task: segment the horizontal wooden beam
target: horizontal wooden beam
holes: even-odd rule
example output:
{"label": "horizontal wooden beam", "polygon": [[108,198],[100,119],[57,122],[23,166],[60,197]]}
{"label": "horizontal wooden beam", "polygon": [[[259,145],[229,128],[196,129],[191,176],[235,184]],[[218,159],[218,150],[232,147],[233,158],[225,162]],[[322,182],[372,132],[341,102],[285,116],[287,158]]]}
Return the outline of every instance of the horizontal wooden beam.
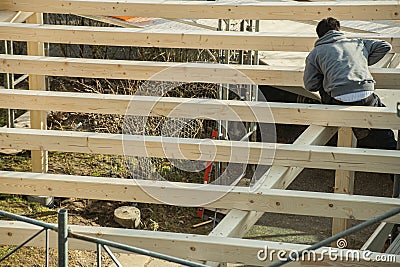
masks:
{"label": "horizontal wooden beam", "polygon": [[[161,62],[95,59],[50,57],[11,55],[0,54],[0,72],[12,73],[75,77],[100,78],[162,81],[187,82],[225,83],[230,84],[255,84],[281,86],[303,86],[303,68],[294,66],[264,66],[260,65],[256,66],[215,64],[201,63],[183,63]],[[376,88],[389,89],[400,89],[400,69],[391,69],[371,68],[371,72],[376,82]]]}
{"label": "horizontal wooden beam", "polygon": [[[263,190],[263,194],[254,192],[248,187],[236,187],[207,184],[177,183],[165,181],[94,177],[20,172],[0,171],[1,193],[16,194],[43,195],[72,198],[96,199],[159,204],[165,204],[188,207],[194,207],[203,206],[207,208],[220,208],[279,213],[327,217],[349,218],[360,220],[366,220],[384,213],[400,205],[400,199],[368,196],[287,190],[273,189]],[[388,222],[400,223],[400,215],[387,219]]]}
{"label": "horizontal wooden beam", "polygon": [[107,27],[97,27],[75,26],[21,24],[9,23],[0,23],[0,40],[27,41],[40,41],[52,43],[122,46],[149,47],[184,48],[233,49],[239,50],[288,51],[311,51],[317,38],[316,34],[299,34],[240,32],[209,31],[187,31],[173,32],[165,30],[156,30]]}
{"label": "horizontal wooden beam", "polygon": [[138,61],[73,58],[49,57],[38,57],[14,55],[3,55],[0,55],[1,64],[0,65],[0,72],[9,73],[16,73],[59,76],[76,77],[120,79],[145,80],[173,81],[180,82],[199,82],[220,83],[243,84],[262,84],[296,86],[302,84],[303,69],[298,67],[281,67],[259,66],[231,65],[199,63],[183,63],[161,62]]}
{"label": "horizontal wooden beam", "polygon": [[[0,40],[27,41],[72,44],[83,44],[117,46],[154,47],[179,48],[196,48],[248,50],[273,51],[303,51],[307,52],[312,49],[317,38],[316,34],[298,33],[240,32],[208,31],[185,31],[173,32],[165,30],[154,30],[129,28],[99,27],[51,25],[30,24],[18,23],[0,23]],[[373,34],[346,34],[350,38],[377,39],[384,40],[392,44],[393,52],[400,52],[400,36]]]}
{"label": "horizontal wooden beam", "polygon": [[376,2],[372,1],[352,2],[308,2],[304,3],[294,2],[272,2],[252,1],[248,2],[228,1],[164,1],[160,0],[151,2],[142,0],[117,2],[112,0],[100,0],[96,1],[86,0],[36,0],[34,6],[30,0],[2,0],[0,6],[0,10],[23,11],[50,13],[68,13],[88,15],[128,16],[151,17],[174,18],[200,18],[245,19],[294,20],[315,20],[324,18],[330,16],[336,17],[341,20],[391,20],[400,19],[400,7],[398,3],[393,1],[382,1]]}
{"label": "horizontal wooden beam", "polygon": [[292,166],[309,168],[332,169],[385,173],[400,173],[400,151],[370,149],[329,147],[251,142],[182,138],[153,136],[107,134],[84,132],[51,131],[28,129],[1,128],[0,133],[0,148],[7,148],[36,150],[40,148],[50,151],[57,151],[102,154],[148,157],[224,162],[287,166]]}
{"label": "horizontal wooden beam", "polygon": [[75,112],[105,114],[164,117],[209,119],[218,120],[289,124],[354,127],[400,129],[400,121],[397,116],[395,109],[370,107],[352,107],[288,103],[284,103],[204,99],[162,97],[80,93],[16,90],[0,89],[0,108]]}
{"label": "horizontal wooden beam", "polygon": [[[178,257],[196,260],[228,261],[232,263],[248,264],[258,266],[264,266],[272,261],[268,258],[264,261],[260,261],[257,256],[260,250],[266,248],[271,252],[272,250],[276,251],[274,260],[277,260],[277,251],[282,251],[288,255],[291,251],[299,251],[307,248],[307,245],[246,239],[214,237],[199,235],[153,231],[145,231],[104,227],[69,225],[72,232],[110,240],[116,242]],[[330,259],[327,252],[330,248],[324,247],[316,251],[316,254],[310,259],[317,259],[309,264],[317,264],[319,259],[319,264],[323,264],[323,266],[355,266],[366,267],[371,266],[371,262],[376,260],[383,256],[390,256],[391,261],[383,262],[379,262],[379,266],[398,266],[400,260],[400,256],[380,253],[368,253],[371,261],[365,261],[362,257],[362,251],[342,249],[337,249],[337,255],[349,256],[347,260],[343,259]],[[26,224],[16,221],[0,221],[0,245],[19,245],[40,230],[39,227]],[[69,249],[90,250],[94,251],[97,248],[93,244],[73,239],[69,239]],[[32,246],[43,247],[45,243],[44,234],[41,234],[28,244]],[[50,247],[57,248],[57,234],[50,230]],[[292,262],[290,266],[304,266],[306,262]],[[356,254],[360,255],[360,260],[357,260]],[[264,256],[261,252],[260,256]]]}

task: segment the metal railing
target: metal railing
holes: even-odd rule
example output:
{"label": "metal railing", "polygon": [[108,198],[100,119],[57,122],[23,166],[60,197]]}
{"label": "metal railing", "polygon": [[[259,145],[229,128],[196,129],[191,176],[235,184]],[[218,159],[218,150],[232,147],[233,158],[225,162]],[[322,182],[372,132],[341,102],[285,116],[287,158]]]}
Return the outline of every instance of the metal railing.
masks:
{"label": "metal railing", "polygon": [[191,267],[206,267],[207,265],[190,261],[167,255],[139,248],[111,241],[107,240],[84,235],[72,232],[68,227],[68,213],[66,209],[60,209],[58,212],[58,226],[33,219],[24,216],[18,215],[0,210],[0,216],[42,227],[39,231],[1,258],[0,263],[45,231],[46,236],[45,240],[46,256],[46,267],[49,267],[49,232],[50,230],[58,232],[58,267],[68,267],[68,238],[72,238],[97,244],[97,266],[100,267],[102,262],[101,255],[101,248],[106,252],[117,267],[123,266],[121,264],[109,248],[110,247],[134,253],[168,261]]}
{"label": "metal railing", "polygon": [[[29,218],[24,216],[18,215],[3,211],[0,211],[1,216],[42,227],[39,231],[1,258],[0,263],[45,231],[46,236],[45,240],[46,256],[46,267],[49,267],[49,230],[58,232],[58,267],[68,267],[68,238],[72,238],[97,244],[97,266],[100,267],[102,262],[101,253],[102,248],[106,252],[117,267],[122,266],[109,247],[144,255],[192,267],[206,267],[207,265],[186,260],[163,254],[107,240],[84,235],[72,232],[68,227],[68,211],[61,208],[58,212],[58,226]],[[297,256],[309,253],[353,233],[379,222],[396,215],[400,213],[400,206],[384,214],[366,221],[319,242],[313,245],[308,248],[293,254],[285,259],[273,263],[268,267],[273,267],[282,266],[296,260]]]}
{"label": "metal railing", "polygon": [[303,255],[311,252],[340,239],[346,236],[356,232],[369,226],[384,220],[400,213],[400,206],[386,213],[379,216],[363,222],[357,225],[337,234],[319,242],[303,250],[293,254],[288,257],[284,259],[271,264],[267,267],[275,267],[282,266],[298,259],[299,255]]}

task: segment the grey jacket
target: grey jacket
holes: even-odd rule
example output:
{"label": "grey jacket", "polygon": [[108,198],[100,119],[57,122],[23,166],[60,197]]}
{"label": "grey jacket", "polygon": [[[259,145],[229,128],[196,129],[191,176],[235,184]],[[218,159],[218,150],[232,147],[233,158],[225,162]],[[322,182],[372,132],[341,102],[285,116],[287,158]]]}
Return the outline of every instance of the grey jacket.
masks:
{"label": "grey jacket", "polygon": [[391,49],[391,45],[385,41],[373,40],[351,39],[346,38],[342,32],[332,30],[316,41],[315,46],[306,59],[306,64],[303,79],[305,88],[310,91],[318,91],[323,88],[331,97],[334,97],[351,93],[365,91],[373,91],[375,82],[367,67],[376,63],[386,55]]}

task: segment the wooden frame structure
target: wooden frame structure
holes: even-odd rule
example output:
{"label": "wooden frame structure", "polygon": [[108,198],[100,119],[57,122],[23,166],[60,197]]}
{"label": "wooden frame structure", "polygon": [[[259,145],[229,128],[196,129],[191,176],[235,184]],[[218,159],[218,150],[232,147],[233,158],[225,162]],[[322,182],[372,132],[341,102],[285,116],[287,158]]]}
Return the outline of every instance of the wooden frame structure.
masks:
{"label": "wooden frame structure", "polygon": [[[234,84],[244,80],[242,77],[237,77],[233,76],[233,71],[239,71],[253,83],[261,85],[290,86],[302,86],[303,69],[299,67],[287,66],[252,66],[244,65],[204,64],[160,62],[136,61],[114,60],[86,59],[72,58],[44,57],[17,55],[4,55],[2,58],[3,62],[0,71],[5,72],[22,72],[37,75],[44,75],[97,78],[104,78],[146,80],[163,71],[169,68],[174,68],[174,76],[166,75],[157,76],[157,79],[167,81],[191,82],[230,83]],[[399,69],[370,68],[378,84],[379,88],[400,89]],[[209,73],[213,73],[212,77]]]}
{"label": "wooden frame structure", "polygon": [[[400,129],[400,120],[392,108],[352,107],[214,100],[69,93],[39,91],[45,89],[43,81],[45,75],[144,80],[167,68],[175,68],[177,75],[161,79],[186,82],[239,83],[228,69],[241,72],[257,84],[292,86],[302,86],[302,69],[297,67],[243,66],[226,66],[200,63],[186,64],[155,62],[131,62],[119,60],[101,60],[46,57],[42,52],[42,42],[129,46],[187,48],[248,49],[279,51],[310,51],[316,37],[297,34],[213,32],[209,31],[172,33],[130,29],[43,25],[38,14],[28,20],[34,24],[0,23],[0,40],[29,41],[28,55],[0,55],[0,72],[30,74],[32,91],[14,90],[0,90],[0,108],[33,109],[32,129],[0,129],[0,146],[34,150],[39,164],[29,173],[0,171],[1,193],[44,195],[153,203],[161,203],[145,194],[144,189],[173,194],[177,199],[194,201],[197,194],[212,196],[228,190],[221,186],[210,186],[205,189],[194,185],[152,183],[110,178],[39,174],[34,172],[46,172],[45,151],[55,151],[112,154],[124,154],[122,139],[135,149],[132,155],[141,156],[166,157],[164,149],[183,151],[184,158],[255,164],[261,163],[274,165],[259,183],[255,192],[237,186],[222,197],[205,207],[231,209],[209,236],[202,236],[166,233],[143,234],[134,230],[127,230],[72,226],[79,232],[101,236],[117,241],[122,239],[132,245],[192,259],[205,261],[212,266],[224,262],[266,265],[257,259],[257,252],[265,246],[278,250],[305,249],[303,245],[240,239],[265,212],[287,213],[337,218],[333,232],[342,230],[346,219],[365,220],[383,213],[400,204],[400,199],[348,195],[353,185],[352,172],[357,171],[400,173],[400,152],[351,148],[353,138],[350,129],[356,127]],[[172,18],[286,19],[307,20],[333,16],[346,20],[400,19],[400,5],[392,1],[342,3],[328,2],[252,2],[218,1],[214,2],[188,1],[148,1],[135,0],[119,2],[108,0],[37,0],[34,4],[28,0],[2,0],[0,10],[46,13],[68,13],[86,15],[124,15]],[[196,118],[200,117],[227,120],[308,125],[307,130],[291,145],[248,142],[216,141],[212,145],[203,140],[133,136],[45,130],[45,110],[125,115],[129,102],[139,106],[131,115],[149,115],[142,112],[151,106],[152,116],[170,116],[172,110],[175,117]],[[337,169],[337,189],[335,194],[289,191],[285,190],[304,168]],[[0,239],[3,244],[17,244],[35,229],[18,223],[0,222]],[[379,88],[400,90],[400,69],[371,68]],[[364,34],[360,37],[385,39],[392,43],[394,52],[400,52],[400,36]],[[354,261],[336,262],[321,254],[326,266],[354,266]],[[323,147],[338,130],[340,147]],[[392,256],[392,262],[380,262],[381,266],[398,266],[400,256]],[[72,244],[75,249],[94,249],[77,242]],[[268,107],[273,115],[273,120],[262,115]],[[400,223],[400,216],[389,219],[386,223]],[[370,262],[360,261],[356,266],[373,266]],[[384,255],[376,251],[371,253],[371,259]],[[264,152],[277,149],[273,157]],[[210,70],[216,73],[210,77]]]}

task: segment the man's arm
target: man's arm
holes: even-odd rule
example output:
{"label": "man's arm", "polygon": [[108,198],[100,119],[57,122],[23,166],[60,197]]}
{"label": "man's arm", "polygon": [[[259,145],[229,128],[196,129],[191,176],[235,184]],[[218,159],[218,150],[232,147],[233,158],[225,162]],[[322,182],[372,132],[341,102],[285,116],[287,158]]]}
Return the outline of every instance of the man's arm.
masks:
{"label": "man's arm", "polygon": [[323,75],[320,71],[319,68],[316,67],[315,63],[311,61],[309,55],[306,59],[306,64],[303,77],[304,86],[306,90],[314,92],[319,91],[323,86]]}
{"label": "man's arm", "polygon": [[392,48],[391,44],[385,41],[377,40],[363,40],[365,46],[369,54],[368,59],[368,66],[372,65],[376,63],[384,57]]}

